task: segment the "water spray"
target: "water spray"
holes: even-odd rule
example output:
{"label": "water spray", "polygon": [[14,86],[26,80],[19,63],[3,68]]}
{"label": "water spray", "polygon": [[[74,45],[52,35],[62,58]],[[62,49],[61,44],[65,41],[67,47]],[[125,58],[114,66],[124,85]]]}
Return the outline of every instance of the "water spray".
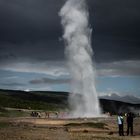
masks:
{"label": "water spray", "polygon": [[92,57],[93,53],[91,45],[91,34],[92,30],[89,26],[89,15],[87,6],[85,0],[67,0],[66,2],[60,11],[59,15],[61,16],[61,21],[64,31],[63,38],[65,42],[65,53],[68,61],[68,65],[71,76],[71,84],[72,94],[70,94],[69,98],[69,102],[71,109],[71,111],[70,116],[76,118],[81,117],[79,118],[88,117],[95,117],[100,116],[100,109],[99,104],[98,97],[95,86],[95,79],[96,73],[94,65],[93,67]]}

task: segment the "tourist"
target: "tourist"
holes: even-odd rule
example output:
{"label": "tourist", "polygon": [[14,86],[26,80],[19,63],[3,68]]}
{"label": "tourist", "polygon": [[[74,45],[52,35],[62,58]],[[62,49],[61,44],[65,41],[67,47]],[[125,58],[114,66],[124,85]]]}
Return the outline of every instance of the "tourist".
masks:
{"label": "tourist", "polygon": [[119,130],[119,134],[120,136],[124,136],[123,123],[123,118],[122,113],[120,113],[117,118]]}
{"label": "tourist", "polygon": [[132,136],[133,134],[133,120],[134,116],[131,112],[127,114],[127,120],[126,118],[127,126],[127,135],[129,135],[129,131],[130,131]]}

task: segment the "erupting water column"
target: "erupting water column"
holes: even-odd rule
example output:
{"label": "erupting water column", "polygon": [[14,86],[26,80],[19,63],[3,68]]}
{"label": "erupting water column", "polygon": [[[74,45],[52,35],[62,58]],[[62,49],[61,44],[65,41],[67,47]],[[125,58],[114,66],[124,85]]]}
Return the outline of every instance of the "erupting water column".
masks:
{"label": "erupting water column", "polygon": [[66,56],[68,60],[68,64],[72,80],[71,82],[72,92],[72,93],[69,98],[70,106],[72,110],[71,115],[71,117],[77,118],[78,117],[95,117],[100,116],[100,111],[98,98],[95,86],[95,69],[92,62],[92,54],[93,54],[91,46],[91,29],[89,28],[89,24],[88,22],[89,18],[89,14],[87,8],[86,1],[84,0],[68,0],[62,8],[59,14],[61,17],[61,22],[63,26],[64,30],[64,34],[63,37],[66,43],[66,48],[65,50]]}

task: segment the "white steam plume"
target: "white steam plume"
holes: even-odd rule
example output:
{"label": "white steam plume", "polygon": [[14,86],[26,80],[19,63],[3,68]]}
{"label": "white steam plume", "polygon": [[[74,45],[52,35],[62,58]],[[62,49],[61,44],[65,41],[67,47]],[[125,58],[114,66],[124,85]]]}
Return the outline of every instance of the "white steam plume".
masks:
{"label": "white steam plume", "polygon": [[66,49],[65,49],[67,60],[68,58],[68,64],[72,79],[71,83],[72,87],[72,93],[69,98],[71,109],[72,107],[71,117],[95,117],[100,115],[100,111],[98,99],[96,90],[95,85],[95,68],[93,67],[92,58],[93,53],[91,47],[91,30],[89,27],[89,22],[88,24],[89,16],[85,0],[68,0],[62,8],[59,14],[60,14],[62,20],[61,21],[62,24],[64,29],[64,33],[63,37],[66,43]]}

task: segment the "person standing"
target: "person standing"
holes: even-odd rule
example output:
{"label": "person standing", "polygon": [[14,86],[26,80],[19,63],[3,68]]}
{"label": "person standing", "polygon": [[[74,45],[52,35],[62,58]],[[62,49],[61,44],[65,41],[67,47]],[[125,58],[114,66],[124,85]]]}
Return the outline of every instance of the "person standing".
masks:
{"label": "person standing", "polygon": [[127,137],[129,135],[129,131],[130,131],[132,136],[133,134],[133,120],[134,116],[131,112],[127,114],[127,120],[126,118],[127,124]]}
{"label": "person standing", "polygon": [[120,115],[119,113],[117,119],[118,123],[119,133],[120,136],[124,136],[123,123],[124,120],[123,119],[122,112]]}

